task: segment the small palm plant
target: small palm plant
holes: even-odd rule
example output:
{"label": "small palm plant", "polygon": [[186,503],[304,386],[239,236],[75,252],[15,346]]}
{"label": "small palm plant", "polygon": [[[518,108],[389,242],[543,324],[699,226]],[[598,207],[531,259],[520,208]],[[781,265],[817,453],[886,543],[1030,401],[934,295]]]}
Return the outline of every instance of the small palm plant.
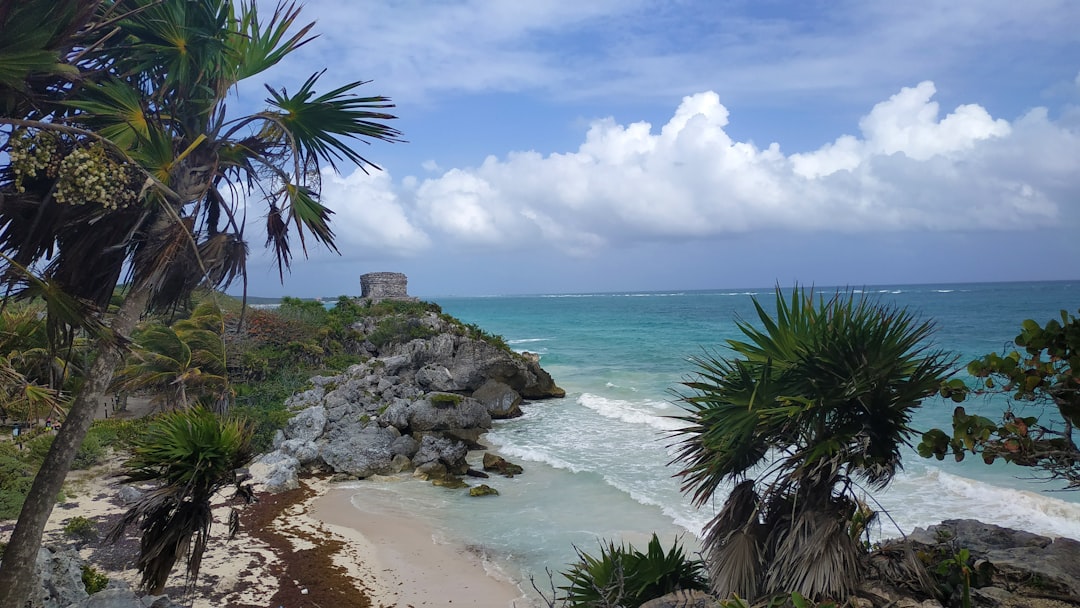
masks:
{"label": "small palm plant", "polygon": [[718,515],[708,524],[704,545],[713,589],[721,596],[759,597],[794,591],[814,599],[846,597],[855,586],[857,561],[862,549],[852,529],[866,525],[855,488],[858,481],[882,490],[901,467],[901,450],[912,441],[911,415],[924,398],[936,392],[954,360],[926,345],[934,326],[916,320],[910,313],[849,293],[815,301],[813,292],[795,287],[788,301],[778,287],[775,318],[754,300],[761,330],[742,320],[737,324],[746,339],[727,341],[733,357],[702,356],[694,359],[698,377],[683,384],[689,390],[680,396],[688,426],[674,433],[680,440],[675,460],[684,467],[677,473],[696,505],[705,505],[726,482],[735,484]]}
{"label": "small palm plant", "polygon": [[248,463],[252,457],[250,428],[239,420],[224,419],[204,408],[167,412],[154,422],[145,436],[135,442],[132,458],[125,463],[124,483],[154,482],[158,485],[127,511],[108,536],[114,542],[120,538],[128,526],[137,523],[141,532],[140,553],[136,565],[142,576],[140,584],[152,594],[161,594],[177,559],[185,558],[188,587],[193,586],[199,571],[203,554],[209,542],[212,519],[211,499],[218,491],[236,481],[235,471]]}
{"label": "small palm plant", "polygon": [[564,593],[563,599],[566,605],[605,608],[635,608],[648,601],[678,590],[707,589],[702,561],[686,556],[678,540],[666,553],[654,532],[644,554],[629,544],[617,545],[609,541],[606,546],[602,544],[598,558],[576,548],[579,560],[563,573],[569,584],[560,588]]}
{"label": "small palm plant", "polygon": [[171,326],[152,324],[142,328],[134,334],[135,347],[129,356],[127,364],[117,373],[112,385],[114,391],[136,392],[142,390],[151,390],[156,401],[167,409],[189,407],[194,400],[223,414],[231,396],[227,375],[222,313],[217,305],[208,300],[199,305],[188,319],[178,321]]}

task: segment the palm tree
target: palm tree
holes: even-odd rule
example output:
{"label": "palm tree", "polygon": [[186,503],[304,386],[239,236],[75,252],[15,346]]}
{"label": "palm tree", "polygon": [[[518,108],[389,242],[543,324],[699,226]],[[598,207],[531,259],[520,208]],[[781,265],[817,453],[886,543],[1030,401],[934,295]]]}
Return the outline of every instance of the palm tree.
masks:
{"label": "palm tree", "polygon": [[698,506],[705,505],[726,482],[734,485],[718,515],[709,524],[704,542],[714,590],[724,598],[733,594],[754,598],[797,590],[806,597],[842,599],[852,591],[857,577],[859,520],[865,516],[857,495],[858,482],[882,490],[901,467],[901,450],[912,443],[911,415],[924,398],[936,392],[947,375],[953,359],[926,346],[933,330],[931,323],[918,321],[909,313],[848,292],[815,302],[814,293],[795,287],[788,301],[777,288],[775,319],[755,299],[754,304],[762,330],[744,321],[737,322],[745,340],[728,340],[732,358],[707,355],[695,358],[698,377],[683,384],[688,390],[680,396],[688,426],[676,432],[683,488]]}
{"label": "palm tree", "polygon": [[[163,309],[183,300],[198,284],[221,288],[246,274],[245,205],[266,204],[266,232],[281,273],[290,267],[296,238],[305,255],[309,239],[337,251],[329,222],[332,211],[319,201],[321,166],[345,160],[363,167],[378,168],[350,147],[352,141],[399,141],[399,132],[385,124],[391,104],[384,96],[358,96],[359,80],[318,95],[319,72],[309,77],[294,94],[270,87],[265,109],[242,117],[229,114],[224,103],[239,82],[258,75],[309,41],[310,24],[294,29],[300,10],[293,4],[279,4],[267,20],[254,1],[212,0],[25,0],[0,6],[0,100],[4,100],[0,146],[12,161],[0,169],[0,251],[22,267],[37,268],[74,296],[105,308],[123,272],[130,286],[110,326],[114,335],[128,336],[147,307]],[[29,592],[30,570],[56,493],[123,356],[119,349],[101,347],[25,503],[0,572],[0,605],[20,605]],[[12,51],[8,42],[20,41],[32,57]],[[34,29],[43,17],[51,20],[40,36]]]}
{"label": "palm tree", "polygon": [[124,483],[154,482],[158,485],[131,507],[108,535],[115,543],[129,526],[136,523],[141,531],[140,554],[136,562],[142,585],[153,595],[161,594],[176,561],[185,558],[188,586],[193,586],[199,572],[202,556],[209,542],[212,520],[211,499],[221,489],[236,482],[236,470],[247,465],[252,456],[250,427],[236,420],[226,420],[203,408],[176,410],[160,416],[133,448],[132,457],[125,464]]}
{"label": "palm tree", "polygon": [[224,412],[230,400],[225,354],[223,317],[220,310],[212,300],[206,300],[197,307],[189,318],[175,322],[171,327],[155,322],[135,332],[133,337],[134,347],[126,365],[114,376],[112,390],[127,392],[149,390],[164,408],[187,408],[193,399],[209,408]]}

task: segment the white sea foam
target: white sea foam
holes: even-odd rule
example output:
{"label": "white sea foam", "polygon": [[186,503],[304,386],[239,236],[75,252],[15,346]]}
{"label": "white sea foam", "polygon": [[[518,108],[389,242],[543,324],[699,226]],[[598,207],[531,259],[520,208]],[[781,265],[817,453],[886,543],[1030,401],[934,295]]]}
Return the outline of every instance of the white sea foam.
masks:
{"label": "white sea foam", "polygon": [[[971,518],[1049,536],[1063,536],[1080,539],[1080,504],[1065,501],[1049,495],[1025,490],[1011,489],[948,473],[932,466],[922,466],[920,471],[898,475],[891,488],[879,499],[906,532],[914,527],[931,525],[944,519]],[[884,535],[890,535],[890,529],[884,529]]]}
{"label": "white sea foam", "polygon": [[548,341],[552,340],[552,338],[528,338],[508,340],[506,342],[511,345],[518,344],[530,343]]}
{"label": "white sea foam", "polygon": [[595,412],[604,417],[636,425],[645,425],[665,431],[681,428],[686,425],[680,421],[658,415],[654,411],[658,404],[664,403],[650,401],[636,404],[628,401],[608,398],[584,392],[577,400],[579,404]]}
{"label": "white sea foam", "polygon": [[952,293],[956,290],[950,289],[936,289],[931,291],[938,293]]}

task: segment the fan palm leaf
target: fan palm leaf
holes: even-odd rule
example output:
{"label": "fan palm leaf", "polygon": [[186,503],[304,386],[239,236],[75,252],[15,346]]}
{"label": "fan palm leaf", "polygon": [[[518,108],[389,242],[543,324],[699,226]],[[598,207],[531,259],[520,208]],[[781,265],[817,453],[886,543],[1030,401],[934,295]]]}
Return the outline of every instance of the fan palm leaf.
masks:
{"label": "fan palm leaf", "polygon": [[[911,417],[924,398],[935,393],[949,373],[954,359],[927,346],[934,327],[908,313],[850,293],[823,299],[797,287],[788,296],[777,288],[773,314],[755,299],[756,325],[740,319],[738,326],[745,339],[727,341],[733,357],[695,357],[698,376],[686,382],[679,400],[687,413],[679,418],[687,425],[673,433],[678,441],[674,462],[682,465],[683,489],[698,506],[707,503],[725,482],[741,483],[709,530],[706,547],[724,591],[746,593],[758,554],[766,565],[760,592],[798,591],[811,598],[842,598],[852,587],[859,546],[847,533],[856,498],[850,494],[854,478],[883,489],[901,467],[901,450],[912,443]],[[767,480],[760,494],[750,494],[749,476]],[[757,526],[770,530],[760,545],[755,544]]]}
{"label": "fan palm leaf", "polygon": [[118,540],[129,525],[137,524],[142,533],[137,567],[142,576],[141,584],[152,593],[161,593],[177,559],[185,559],[189,587],[193,585],[199,573],[202,556],[209,541],[212,518],[210,500],[218,491],[235,482],[235,470],[246,465],[252,456],[250,444],[251,429],[239,421],[222,419],[208,410],[198,408],[169,413],[156,420],[145,436],[137,442],[132,451],[132,458],[125,463],[124,483],[154,482],[159,485],[129,509],[109,534],[110,540]]}

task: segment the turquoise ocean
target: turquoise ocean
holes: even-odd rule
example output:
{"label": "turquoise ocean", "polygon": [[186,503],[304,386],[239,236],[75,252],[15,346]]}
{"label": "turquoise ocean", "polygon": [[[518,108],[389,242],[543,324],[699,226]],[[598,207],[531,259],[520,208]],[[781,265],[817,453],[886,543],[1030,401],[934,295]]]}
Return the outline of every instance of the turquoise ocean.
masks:
{"label": "turquoise ocean", "polygon": [[[653,531],[668,545],[678,537],[690,550],[696,550],[700,533],[724,500],[696,510],[680,491],[668,433],[680,426],[672,417],[682,413],[672,392],[694,371],[687,358],[705,353],[725,355],[725,340],[737,337],[736,319],[755,320],[752,297],[772,309],[773,288],[721,290],[431,298],[449,314],[503,337],[514,349],[539,354],[541,364],[567,392],[566,398],[527,404],[521,418],[497,422],[483,441],[495,452],[523,466],[525,473],[512,479],[494,477],[487,481],[501,496],[479,499],[407,478],[357,482],[355,502],[364,502],[364,509],[403,511],[430,521],[440,542],[463,544],[481,556],[493,573],[516,581],[531,594],[530,576],[550,595],[547,570],[553,571],[556,586],[564,582],[557,572],[575,560],[574,547],[596,554],[599,540],[626,541],[642,549]],[[1034,479],[1030,470],[1004,464],[988,466],[975,457],[962,462],[925,460],[909,449],[903,471],[886,491],[872,494],[871,504],[887,511],[873,534],[882,539],[951,518],[972,518],[1042,534],[1080,539],[1080,492],[1059,492],[1061,485]],[[853,290],[882,303],[902,306],[936,325],[933,345],[956,354],[960,372],[973,357],[1009,350],[1023,320],[1048,321],[1064,309],[1074,314],[1080,306],[1080,281],[1062,282],[871,286]],[[955,404],[935,398],[926,401],[913,422],[918,429],[947,428]],[[979,397],[964,406],[996,419],[1007,403]],[[816,287],[817,294],[832,295],[837,288]]]}

